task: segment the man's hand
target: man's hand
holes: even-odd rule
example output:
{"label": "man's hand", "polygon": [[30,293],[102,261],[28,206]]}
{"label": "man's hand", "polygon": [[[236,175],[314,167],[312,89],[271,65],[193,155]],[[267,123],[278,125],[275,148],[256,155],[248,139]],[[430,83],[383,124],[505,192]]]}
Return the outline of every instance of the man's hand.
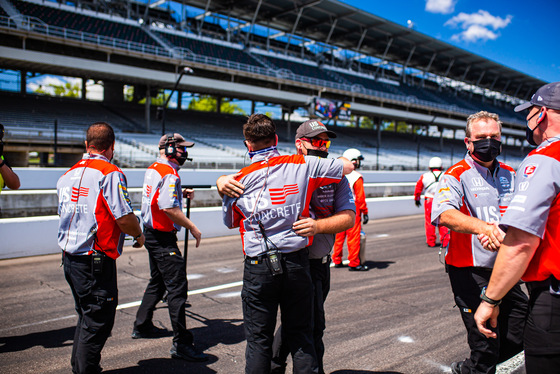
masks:
{"label": "man's hand", "polygon": [[298,235],[306,237],[314,236],[317,232],[317,221],[309,217],[302,217],[300,216],[298,221],[294,222],[292,228]]}
{"label": "man's hand", "polygon": [[498,222],[487,222],[487,226],[483,232],[477,235],[477,237],[484,249],[494,252],[498,250],[505,237],[505,233],[499,227]]}
{"label": "man's hand", "polygon": [[362,221],[362,222],[365,226],[369,221],[369,217],[367,213],[366,213],[362,215],[363,220]]}
{"label": "man's hand", "polygon": [[195,193],[194,189],[190,189],[186,188],[182,191],[184,199],[185,198],[191,199],[194,199]]}
{"label": "man's hand", "polygon": [[242,183],[241,183],[234,179],[242,174],[239,171],[238,173],[229,175],[225,175],[218,178],[216,185],[220,196],[226,195],[232,198],[236,198],[240,197],[243,192],[245,187]]}
{"label": "man's hand", "polygon": [[499,312],[499,306],[493,306],[488,303],[482,300],[476,312],[474,318],[477,326],[480,332],[488,338],[497,338],[497,334],[493,331],[486,327],[488,320],[493,328],[497,328],[497,319]]}
{"label": "man's hand", "polygon": [[421,201],[419,200],[415,200],[415,204],[417,207],[421,207]]}
{"label": "man's hand", "polygon": [[201,240],[201,233],[199,229],[198,229],[193,223],[192,226],[189,231],[191,231],[190,232],[196,240],[196,248],[198,248],[200,244]]}
{"label": "man's hand", "polygon": [[143,233],[142,232],[141,236],[136,239],[135,240],[133,246],[135,248],[139,248],[143,246],[145,242],[145,237]]}

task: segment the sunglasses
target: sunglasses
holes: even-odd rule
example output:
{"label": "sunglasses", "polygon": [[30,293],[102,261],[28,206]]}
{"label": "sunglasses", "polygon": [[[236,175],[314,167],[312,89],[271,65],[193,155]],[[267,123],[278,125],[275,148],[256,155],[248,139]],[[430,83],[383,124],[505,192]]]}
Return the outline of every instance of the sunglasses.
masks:
{"label": "sunglasses", "polygon": [[323,147],[323,146],[328,149],[330,147],[331,141],[332,140],[328,140],[317,138],[300,138],[312,144],[312,146],[319,148]]}

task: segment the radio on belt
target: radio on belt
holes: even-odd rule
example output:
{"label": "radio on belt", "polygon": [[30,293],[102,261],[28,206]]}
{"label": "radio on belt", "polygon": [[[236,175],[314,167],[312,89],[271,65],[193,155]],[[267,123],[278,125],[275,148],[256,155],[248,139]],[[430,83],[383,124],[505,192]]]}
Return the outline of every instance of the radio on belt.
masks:
{"label": "radio on belt", "polygon": [[[279,252],[275,244],[270,240],[268,238],[265,232],[264,226],[263,226],[261,221],[257,221],[262,235],[265,241],[265,245],[267,249],[266,256],[267,254],[268,264],[270,269],[273,275],[278,275],[283,273],[283,270],[280,261],[281,254]],[[268,243],[272,243],[273,249],[269,249]]]}

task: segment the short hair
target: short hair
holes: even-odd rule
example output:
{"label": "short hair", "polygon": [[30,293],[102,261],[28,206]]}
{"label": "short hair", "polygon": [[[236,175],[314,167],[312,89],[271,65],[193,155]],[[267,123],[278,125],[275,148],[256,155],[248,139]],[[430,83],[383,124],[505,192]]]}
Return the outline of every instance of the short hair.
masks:
{"label": "short hair", "polygon": [[465,132],[466,137],[470,138],[471,134],[471,125],[475,122],[479,121],[480,120],[486,120],[490,119],[496,121],[499,127],[500,132],[501,134],[502,128],[502,123],[499,118],[498,114],[493,113],[485,111],[480,111],[478,112],[470,115],[467,119],[467,123],[466,127]]}
{"label": "short hair", "polygon": [[272,119],[267,116],[263,114],[254,114],[249,116],[246,123],[243,126],[243,132],[245,139],[251,142],[256,143],[267,143],[270,141],[274,141],[276,136],[276,127]]}
{"label": "short hair", "polygon": [[89,126],[86,133],[86,140],[89,148],[95,148],[99,152],[103,152],[111,147],[115,141],[115,135],[112,127],[108,123],[104,122],[97,122]]}

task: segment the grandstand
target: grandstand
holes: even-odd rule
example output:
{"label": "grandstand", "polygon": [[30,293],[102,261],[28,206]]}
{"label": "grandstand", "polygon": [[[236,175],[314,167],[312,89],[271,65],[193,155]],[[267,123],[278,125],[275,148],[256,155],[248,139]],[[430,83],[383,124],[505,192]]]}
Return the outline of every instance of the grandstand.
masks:
{"label": "grandstand", "polygon": [[[152,100],[159,95],[171,95],[174,87],[180,92],[248,101],[253,112],[257,103],[275,104],[279,113],[280,147],[283,152],[293,152],[294,114],[307,110],[313,97],[351,103],[352,121],[325,121],[340,135],[330,153],[336,157],[349,147],[359,147],[365,156],[365,169],[392,170],[424,169],[430,157],[439,156],[450,164],[463,157],[465,150],[462,138],[465,116],[482,109],[499,113],[504,123],[504,152],[502,158],[516,167],[527,152],[524,136],[524,118],[510,110],[545,82],[335,0],[311,3],[296,10],[289,0],[232,2],[224,0],[160,1],[153,5],[140,1],[109,2],[96,0],[69,1],[31,0],[0,0],[0,68],[18,73],[18,87],[9,92],[0,91],[0,105],[10,141],[6,147],[19,167],[27,164],[27,154],[38,146],[29,144],[28,135],[45,129],[41,152],[47,153],[55,136],[54,122],[61,138],[82,130],[94,121],[107,121],[117,129],[117,163],[127,167],[144,167],[154,159],[162,124]],[[166,131],[178,131],[197,144],[189,153],[198,168],[241,167],[247,160],[241,138],[242,115],[198,112],[184,109],[179,101],[177,109],[166,108]],[[53,74],[83,79],[81,98],[75,99],[38,95],[26,89],[29,76]],[[90,101],[85,93],[87,79],[103,82],[104,93],[102,101]],[[82,151],[75,140],[73,155],[54,158],[62,165],[71,164]],[[185,65],[194,69],[196,74],[183,77],[179,73]],[[133,87],[133,99],[125,99],[124,86]]]}

